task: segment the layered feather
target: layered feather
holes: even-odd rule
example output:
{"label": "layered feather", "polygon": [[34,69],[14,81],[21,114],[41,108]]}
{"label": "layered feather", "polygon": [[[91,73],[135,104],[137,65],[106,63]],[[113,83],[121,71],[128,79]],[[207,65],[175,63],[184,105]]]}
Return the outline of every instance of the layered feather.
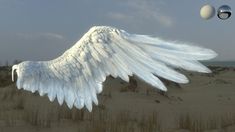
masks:
{"label": "layered feather", "polygon": [[187,70],[207,73],[211,71],[200,63],[197,60],[207,60],[215,57],[216,53],[212,50],[196,46],[175,42],[166,41],[158,38],[145,35],[130,34],[124,31],[112,27],[98,26],[90,29],[74,46],[69,49],[61,56],[51,61],[31,62],[23,62],[15,66],[13,71],[16,70],[18,76],[17,83],[17,87],[33,92],[38,91],[41,96],[46,94],[52,102],[56,97],[61,106],[65,101],[70,109],[74,106],[79,109],[83,108],[85,106],[90,111],[92,111],[92,102],[98,106],[97,94],[102,92],[103,86],[102,84],[105,80],[107,76],[119,77],[125,81],[129,82],[129,76],[135,75],[151,85],[163,91],[167,91],[166,87],[158,77],[160,77],[179,83],[188,83],[188,79],[182,74],[176,71],[175,68],[181,68]]}

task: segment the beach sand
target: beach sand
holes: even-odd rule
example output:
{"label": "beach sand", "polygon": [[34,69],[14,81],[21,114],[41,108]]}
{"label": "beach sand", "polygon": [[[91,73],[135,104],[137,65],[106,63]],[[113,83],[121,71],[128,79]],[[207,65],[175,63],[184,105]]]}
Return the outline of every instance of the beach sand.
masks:
{"label": "beach sand", "polygon": [[22,90],[18,90],[15,86],[15,84],[10,82],[11,78],[10,68],[4,68],[0,69],[0,132],[65,132],[63,131],[72,132],[235,132],[235,68],[223,67],[209,67],[214,73],[206,74],[182,71],[189,79],[191,83],[185,84],[178,84],[165,80],[163,80],[169,90],[164,93],[149,85],[135,77],[131,77],[131,82],[127,83],[117,78],[108,77],[104,83],[104,91],[98,95],[99,102],[99,106],[93,106],[93,110],[90,114],[86,109],[79,110],[74,108],[70,110],[64,103],[61,107],[56,100],[51,103],[46,96],[40,97],[37,93],[33,93]]}

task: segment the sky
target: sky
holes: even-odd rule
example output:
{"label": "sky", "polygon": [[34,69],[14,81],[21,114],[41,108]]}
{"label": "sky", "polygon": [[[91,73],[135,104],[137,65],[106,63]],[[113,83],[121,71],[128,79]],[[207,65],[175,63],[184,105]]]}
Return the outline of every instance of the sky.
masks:
{"label": "sky", "polygon": [[228,4],[232,9],[235,8],[235,0],[209,0],[205,1],[191,0],[181,0],[179,3],[171,0],[67,0],[69,1],[61,0],[0,0],[0,63],[4,63],[7,61],[12,62],[17,59],[23,61],[28,60],[33,61],[46,60],[50,60],[59,56],[67,49],[68,49],[78,41],[82,35],[88,31],[92,26],[99,25],[113,26],[124,30],[130,33],[153,35],[168,40],[175,40],[193,43],[197,45],[212,49],[219,54],[215,61],[222,61],[235,60],[235,35],[235,23],[233,13],[231,18],[224,21],[217,18],[216,16],[209,20],[203,20],[200,16],[199,12],[201,7],[206,4],[213,5],[217,10],[221,5]]}

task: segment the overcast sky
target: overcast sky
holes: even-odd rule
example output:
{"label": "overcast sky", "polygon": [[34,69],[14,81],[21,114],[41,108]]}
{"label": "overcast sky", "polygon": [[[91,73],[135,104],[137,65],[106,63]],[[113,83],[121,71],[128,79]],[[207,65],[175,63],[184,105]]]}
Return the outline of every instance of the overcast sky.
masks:
{"label": "overcast sky", "polygon": [[209,3],[217,9],[220,6],[227,3],[232,9],[235,8],[235,0],[209,0],[205,1],[201,0],[180,0],[180,2],[176,2],[171,0],[67,0],[0,0],[0,60],[3,64],[7,60],[12,61],[16,59],[23,60],[46,60],[55,58],[62,54],[65,50],[69,48],[91,27],[95,25],[108,25],[123,29],[131,33],[155,35],[165,39],[173,40],[177,40],[194,43],[214,50],[220,55],[214,60],[235,60],[235,27],[234,16],[225,21],[219,20],[216,16],[207,21],[200,18],[199,11],[202,6]]}

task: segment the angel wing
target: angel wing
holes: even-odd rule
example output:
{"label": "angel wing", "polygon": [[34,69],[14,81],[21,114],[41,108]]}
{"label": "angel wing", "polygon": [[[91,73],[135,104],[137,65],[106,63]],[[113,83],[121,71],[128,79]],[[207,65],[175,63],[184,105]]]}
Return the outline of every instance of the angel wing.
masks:
{"label": "angel wing", "polygon": [[160,90],[167,91],[167,89],[158,77],[160,77],[179,83],[188,83],[188,79],[182,74],[174,70],[174,68],[181,68],[186,70],[207,73],[211,72],[208,68],[199,63],[198,60],[206,60],[214,58],[217,54],[211,50],[174,41],[166,41],[158,38],[145,35],[130,34],[124,31],[113,27],[101,26],[97,26],[91,28],[76,44],[59,57],[50,61],[42,61],[36,62],[30,61],[26,61],[12,67],[12,78],[14,82],[14,72],[16,69],[17,77],[17,87],[33,92],[38,91],[41,96],[47,94],[50,101],[54,101],[56,97],[60,105],[65,101],[69,108],[75,107],[79,109],[83,108],[85,106],[90,111],[92,111],[92,101],[98,106],[97,94],[102,91],[102,84],[105,80],[107,76],[119,77],[127,82],[129,81],[129,76],[135,75]]}

